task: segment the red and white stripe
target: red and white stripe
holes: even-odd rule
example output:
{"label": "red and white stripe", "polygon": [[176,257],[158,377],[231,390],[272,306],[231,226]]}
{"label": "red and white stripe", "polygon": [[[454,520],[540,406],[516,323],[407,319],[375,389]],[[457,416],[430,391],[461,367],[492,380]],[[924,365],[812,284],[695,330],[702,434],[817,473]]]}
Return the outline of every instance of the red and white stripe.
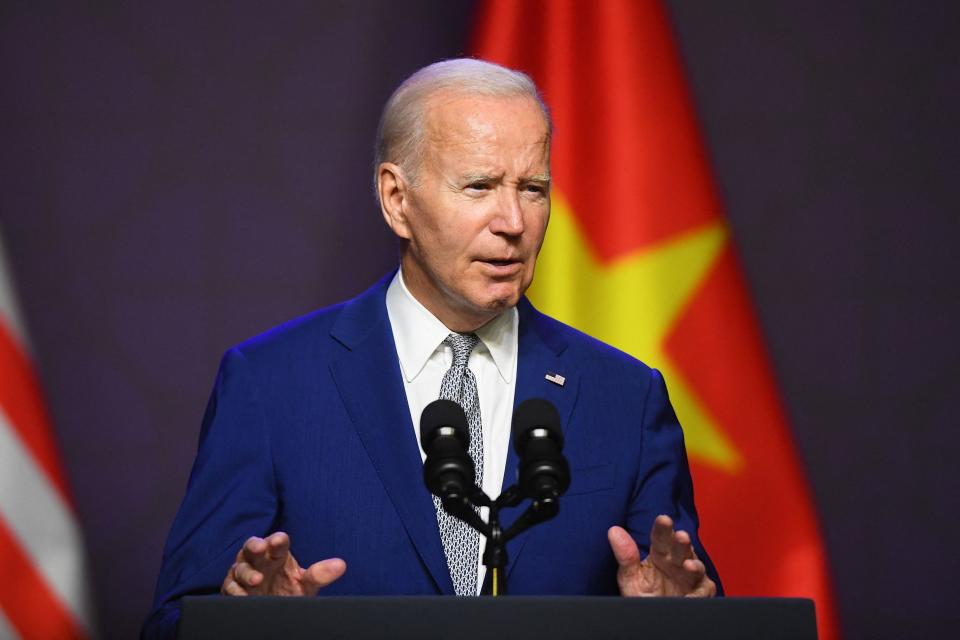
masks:
{"label": "red and white stripe", "polygon": [[2,242],[0,237],[0,638],[52,639],[85,638],[93,635],[92,614],[81,532],[54,442],[47,413],[30,359],[27,339],[10,280]]}

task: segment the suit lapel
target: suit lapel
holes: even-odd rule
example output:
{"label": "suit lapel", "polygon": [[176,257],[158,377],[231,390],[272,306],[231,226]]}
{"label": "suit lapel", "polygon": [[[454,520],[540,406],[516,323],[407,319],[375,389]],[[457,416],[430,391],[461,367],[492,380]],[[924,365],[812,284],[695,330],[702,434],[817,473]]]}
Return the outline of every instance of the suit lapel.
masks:
{"label": "suit lapel", "polygon": [[[568,365],[564,355],[567,345],[566,341],[524,297],[518,306],[519,316],[519,334],[518,367],[515,395],[515,408],[525,400],[532,398],[543,398],[554,404],[561,418],[561,426],[566,437],[571,415],[576,401],[579,385],[579,378],[575,369]],[[516,482],[519,458],[511,443],[504,472],[503,491]],[[507,575],[511,573],[526,542],[530,529],[508,543],[509,564]],[[522,514],[529,502],[524,502],[520,507],[502,512],[501,523],[505,530]],[[546,379],[547,374],[559,374],[565,378],[563,385],[559,385]]]}
{"label": "suit lapel", "polygon": [[347,305],[331,332],[331,336],[346,347],[344,354],[329,365],[342,399],[360,438],[412,542],[440,592],[446,594],[454,593],[439,534],[433,501],[423,483],[423,468],[402,380],[396,349],[386,310],[385,295],[391,276]]}

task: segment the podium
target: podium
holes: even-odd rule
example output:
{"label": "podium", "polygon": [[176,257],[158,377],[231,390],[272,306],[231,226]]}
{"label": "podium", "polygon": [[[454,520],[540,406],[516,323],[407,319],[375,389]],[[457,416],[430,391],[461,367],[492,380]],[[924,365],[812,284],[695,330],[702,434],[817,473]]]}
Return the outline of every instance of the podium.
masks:
{"label": "podium", "polygon": [[399,638],[481,640],[571,640],[575,639],[686,640],[724,639],[737,640],[817,640],[814,607],[812,600],[780,598],[721,598],[713,599],[657,598],[508,596],[495,598],[415,597],[328,597],[308,598],[207,596],[183,598],[178,640],[193,640],[220,637],[236,640],[278,638],[294,640]]}

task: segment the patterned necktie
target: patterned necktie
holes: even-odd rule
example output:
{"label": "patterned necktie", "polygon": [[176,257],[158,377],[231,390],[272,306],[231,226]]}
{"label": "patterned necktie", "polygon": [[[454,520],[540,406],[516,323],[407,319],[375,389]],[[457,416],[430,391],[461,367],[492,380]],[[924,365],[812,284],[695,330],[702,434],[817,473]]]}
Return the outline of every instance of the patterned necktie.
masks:
{"label": "patterned necktie", "polygon": [[[467,365],[471,353],[479,342],[479,338],[474,334],[451,333],[443,342],[453,349],[453,363],[442,379],[439,398],[457,402],[464,410],[468,421],[470,441],[469,454],[476,466],[476,484],[482,487],[484,462],[481,418],[476,378]],[[461,596],[472,596],[477,594],[477,562],[480,546],[479,533],[462,521],[450,515],[443,509],[440,498],[433,496],[439,528],[446,558],[456,595]]]}

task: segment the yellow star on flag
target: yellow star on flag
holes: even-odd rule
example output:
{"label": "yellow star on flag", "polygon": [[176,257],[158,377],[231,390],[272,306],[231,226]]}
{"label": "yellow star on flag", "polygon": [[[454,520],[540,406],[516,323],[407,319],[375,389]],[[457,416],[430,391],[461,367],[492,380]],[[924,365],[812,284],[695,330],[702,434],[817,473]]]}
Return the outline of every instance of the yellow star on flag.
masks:
{"label": "yellow star on flag", "polygon": [[730,473],[736,472],[743,464],[742,456],[711,415],[664,348],[664,343],[675,323],[703,282],[727,241],[726,229],[720,220],[677,235],[657,244],[639,249],[608,264],[599,262],[585,242],[568,204],[554,191],[549,229],[536,267],[550,276],[536,279],[529,292],[530,299],[541,311],[577,328],[661,370],[668,383],[670,395],[684,429],[687,449],[690,456]]}

